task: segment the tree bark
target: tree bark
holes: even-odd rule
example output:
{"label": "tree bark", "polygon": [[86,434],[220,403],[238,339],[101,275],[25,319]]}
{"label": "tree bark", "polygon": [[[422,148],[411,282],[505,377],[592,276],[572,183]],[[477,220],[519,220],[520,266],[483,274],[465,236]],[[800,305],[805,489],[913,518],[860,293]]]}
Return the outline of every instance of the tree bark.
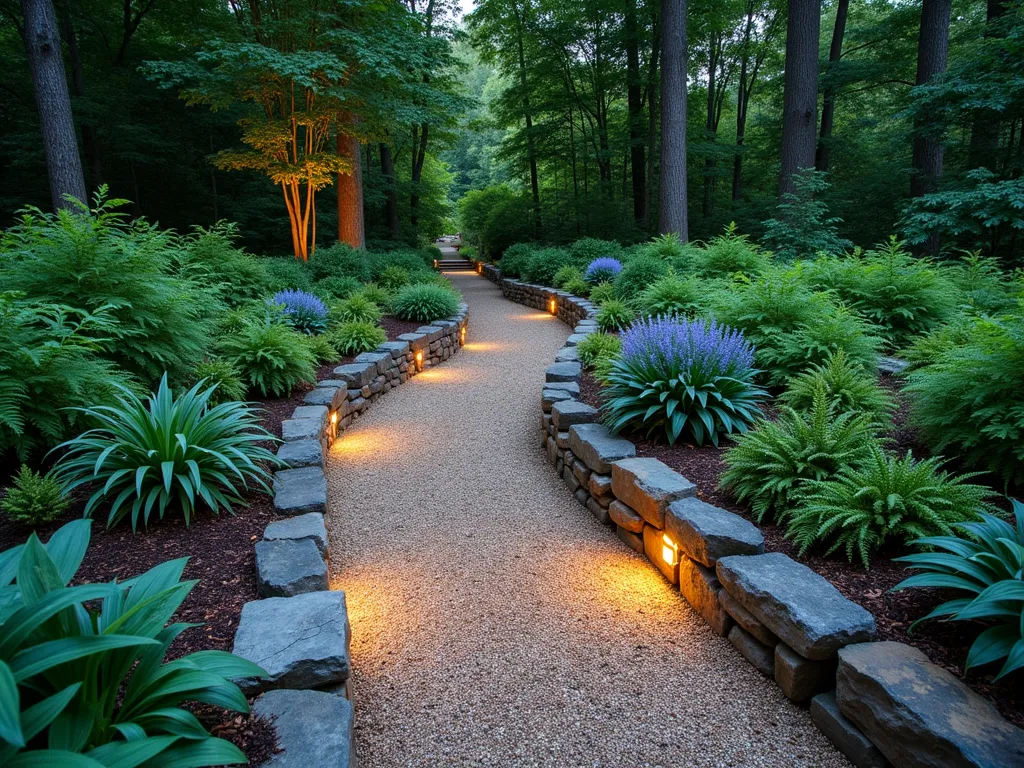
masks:
{"label": "tree bark", "polygon": [[645,134],[643,117],[642,90],[639,56],[639,48],[636,0],[629,0],[626,7],[625,21],[627,65],[627,97],[629,121],[630,157],[633,209],[634,220],[638,226],[644,226],[646,201],[645,152],[644,148]]}
{"label": "tree bark", "polygon": [[[951,0],[923,0],[918,46],[918,56],[916,84],[920,86],[927,83],[934,77],[944,72],[947,60],[949,27],[951,10]],[[912,158],[911,197],[919,197],[935,189],[942,173],[943,155],[941,136],[928,126],[927,121],[918,117],[915,121]],[[934,251],[937,242],[928,248]]]}
{"label": "tree bark", "polygon": [[397,241],[400,237],[400,224],[398,210],[395,174],[391,149],[387,143],[380,143],[379,148],[381,171],[386,183],[385,196],[385,218],[391,238]]}
{"label": "tree bark", "polygon": [[648,71],[647,86],[648,119],[647,124],[647,181],[644,228],[648,235],[652,233],[654,225],[653,216],[654,202],[660,186],[655,176],[655,161],[657,142],[657,132],[659,116],[658,101],[658,73],[660,58],[660,32],[657,18],[652,18],[652,48]]}
{"label": "tree bark", "polygon": [[414,124],[413,129],[411,181],[410,206],[410,222],[415,229],[418,225],[418,208],[420,196],[419,185],[422,175],[429,135],[429,124],[423,123],[421,129]]}
{"label": "tree bark", "polygon": [[[1001,128],[999,113],[993,110],[981,110],[973,117],[969,153],[969,163],[972,168],[984,167],[994,171],[997,169],[999,140]],[[995,22],[1004,14],[1007,0],[988,0],[986,25],[983,37],[988,38],[1002,35]]]}
{"label": "tree bark", "polygon": [[686,0],[661,0],[663,44],[661,90],[661,151],[659,205],[659,234],[676,233],[684,243],[688,240],[686,141],[687,90],[686,77],[687,36],[686,25]]}
{"label": "tree bark", "polygon": [[[72,77],[71,86],[74,97],[83,98],[85,94],[84,68],[72,17],[70,0],[65,0],[61,5],[61,33],[67,46],[70,60]],[[96,128],[90,123],[83,120],[80,124],[83,151],[87,170],[87,188],[95,189],[103,183],[102,149]]]}
{"label": "tree bark", "polygon": [[76,210],[63,196],[68,195],[86,203],[88,201],[61,51],[56,14],[51,0],[21,0],[24,21],[26,53],[29,61],[37,110],[40,122],[52,201],[55,210],[63,209]]}
{"label": "tree bark", "polygon": [[[828,171],[830,146],[834,122],[834,115],[837,89],[831,79],[824,92],[819,138],[815,160],[815,169],[822,172]],[[835,70],[841,58],[843,41],[848,13],[849,0],[839,0],[837,7],[836,16],[830,48],[829,59],[829,70]]]}
{"label": "tree bark", "polygon": [[[337,178],[338,192],[338,241],[359,249],[365,248],[365,228],[364,223],[361,145],[356,137],[343,133],[340,122],[336,139],[336,146],[338,155],[347,159],[351,165],[351,173],[339,173]],[[355,120],[347,115],[342,122],[351,123]]]}
{"label": "tree bark", "polygon": [[784,82],[781,163],[779,186],[779,196],[795,191],[794,178],[802,169],[814,168],[817,126],[818,51],[819,40],[821,0],[788,0],[788,15]]}
{"label": "tree bark", "polygon": [[517,47],[519,65],[520,86],[522,90],[522,107],[525,119],[528,158],[534,214],[534,236],[539,238],[541,231],[541,208],[539,192],[539,181],[537,165],[536,150],[529,96],[527,72],[523,39],[523,32],[525,10],[516,8],[516,17]]}

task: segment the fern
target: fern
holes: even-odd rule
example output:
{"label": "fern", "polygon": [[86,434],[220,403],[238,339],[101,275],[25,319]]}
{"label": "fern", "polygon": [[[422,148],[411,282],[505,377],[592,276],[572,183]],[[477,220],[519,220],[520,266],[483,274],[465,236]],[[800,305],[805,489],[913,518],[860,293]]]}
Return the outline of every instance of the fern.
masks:
{"label": "fern", "polygon": [[819,389],[823,390],[829,404],[835,407],[838,412],[850,412],[869,415],[876,425],[883,426],[889,422],[895,406],[873,376],[861,365],[850,359],[845,350],[838,350],[833,354],[829,354],[823,363],[813,365],[807,370],[791,379],[787,388],[780,397],[781,402],[796,410],[810,410],[814,405],[814,401]]}

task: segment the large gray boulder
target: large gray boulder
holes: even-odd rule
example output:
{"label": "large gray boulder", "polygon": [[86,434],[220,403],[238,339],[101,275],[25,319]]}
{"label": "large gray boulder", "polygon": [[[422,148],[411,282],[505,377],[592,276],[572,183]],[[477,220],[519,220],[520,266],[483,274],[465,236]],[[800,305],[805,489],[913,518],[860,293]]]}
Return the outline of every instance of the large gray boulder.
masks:
{"label": "large gray boulder", "polygon": [[304,593],[326,590],[328,586],[326,563],[314,540],[305,538],[296,540],[258,541],[255,546],[258,593],[264,597],[289,597]]}
{"label": "large gray boulder", "polygon": [[612,463],[621,459],[630,458],[636,455],[635,445],[629,441],[614,435],[601,423],[573,425],[570,429],[569,445],[574,454],[584,462],[591,470],[600,474],[611,474]]}
{"label": "large gray boulder", "polygon": [[762,553],[764,548],[763,536],[757,527],[738,515],[692,497],[672,502],[668,507],[664,520],[664,528],[685,554],[708,567],[713,567],[718,559],[731,555],[752,555]]}
{"label": "large gray boulder", "polygon": [[657,459],[649,458],[627,458],[613,462],[611,466],[612,488],[614,495],[634,510],[650,524],[662,530],[665,526],[665,511],[671,502],[696,494],[696,485]]}
{"label": "large gray boulder", "polygon": [[733,555],[717,560],[716,572],[725,589],[746,609],[795,651],[806,658],[819,660],[831,658],[842,646],[872,640],[875,632],[874,618],[868,611],[844,597],[832,584],[809,568],[778,552],[756,555]]}
{"label": "large gray boulder", "polygon": [[277,513],[285,515],[296,515],[310,513],[326,513],[327,485],[323,469],[317,465],[275,472],[273,478],[274,504]]}
{"label": "large gray boulder", "polygon": [[270,523],[264,531],[263,538],[268,541],[281,540],[297,540],[308,539],[313,541],[321,555],[326,557],[328,553],[328,538],[323,514],[317,513],[308,513]]}
{"label": "large gray boulder", "polygon": [[353,749],[353,706],[345,697],[321,691],[303,690],[272,690],[263,695],[253,703],[253,714],[274,721],[280,751],[263,764],[265,768],[349,768],[355,764]]}
{"label": "large gray boulder", "polygon": [[350,634],[344,591],[319,591],[288,597],[277,597],[248,602],[243,607],[234,642],[233,653],[262,667],[269,675],[264,678],[243,678],[236,681],[248,696],[263,691],[282,688],[304,689],[345,682],[350,674],[349,646]]}
{"label": "large gray boulder", "polygon": [[958,768],[970,766],[1024,766],[1024,731],[1007,722],[992,705],[947,671],[930,662],[918,649],[894,641],[851,645],[840,651],[836,693],[841,713],[854,722],[893,764],[910,768]]}

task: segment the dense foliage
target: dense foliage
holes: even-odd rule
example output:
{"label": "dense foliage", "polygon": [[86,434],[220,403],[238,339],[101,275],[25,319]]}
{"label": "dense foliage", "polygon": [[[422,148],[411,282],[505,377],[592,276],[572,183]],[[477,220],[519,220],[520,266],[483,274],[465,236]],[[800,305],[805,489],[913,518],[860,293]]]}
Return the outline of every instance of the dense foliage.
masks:
{"label": "dense foliage", "polygon": [[41,475],[26,465],[22,465],[6,494],[0,501],[0,511],[12,522],[34,526],[47,523],[57,519],[69,508],[70,502],[59,481],[51,475]]}
{"label": "dense foliage", "polygon": [[387,337],[384,331],[373,323],[362,321],[343,322],[330,332],[329,340],[333,347],[343,356],[351,356],[374,350],[386,341]]}
{"label": "dense foliage", "polygon": [[621,339],[617,336],[605,333],[593,333],[586,336],[577,346],[578,353],[580,361],[585,367],[592,368],[602,360],[613,360],[621,354],[622,348]]}
{"label": "dense foliage", "polygon": [[248,387],[257,391],[264,396],[286,396],[299,383],[316,381],[316,361],[313,351],[300,334],[287,325],[268,319],[254,319],[249,321],[236,333],[223,338],[218,345],[225,360],[235,367]]}
{"label": "dense foliage", "polygon": [[452,288],[429,284],[410,285],[399,291],[392,300],[392,312],[401,319],[426,322],[442,319],[454,315],[458,310],[459,296]]}

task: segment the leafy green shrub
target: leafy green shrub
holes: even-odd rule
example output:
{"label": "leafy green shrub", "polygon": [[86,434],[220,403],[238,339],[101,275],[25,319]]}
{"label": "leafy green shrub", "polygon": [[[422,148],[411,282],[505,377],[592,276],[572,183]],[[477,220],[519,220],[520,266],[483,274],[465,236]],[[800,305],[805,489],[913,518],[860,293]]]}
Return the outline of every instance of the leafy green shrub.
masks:
{"label": "leafy green shrub", "polygon": [[829,216],[828,208],[823,199],[823,195],[829,188],[825,173],[809,169],[804,169],[793,176],[794,191],[783,194],[772,218],[764,222],[763,241],[774,250],[777,258],[788,261],[821,253],[838,254],[851,247],[853,243],[838,236],[838,226],[843,219]]}
{"label": "leafy green shrub", "polygon": [[788,387],[780,397],[781,402],[798,411],[806,411],[812,409],[818,388],[823,389],[829,405],[833,405],[840,413],[849,412],[868,415],[876,425],[883,425],[889,422],[895,406],[892,400],[873,377],[859,364],[851,361],[844,350],[829,354],[823,363],[810,366],[806,371],[790,379]]}
{"label": "leafy green shrub", "polygon": [[1019,296],[1012,283],[995,258],[983,256],[980,251],[964,254],[957,264],[951,265],[944,270],[945,274],[959,291],[965,302],[972,310],[989,314],[1002,312],[1012,308]]}
{"label": "leafy green shrub", "polygon": [[749,503],[758,521],[770,514],[779,522],[786,519],[805,481],[833,479],[843,467],[860,467],[869,457],[874,440],[872,423],[869,417],[851,412],[838,413],[835,404],[829,402],[823,384],[816,387],[810,409],[802,412],[783,406],[776,421],[760,420],[752,430],[738,437],[736,445],[727,452],[724,459],[727,468],[720,478],[720,487],[731,490],[739,501]]}
{"label": "leafy green shrub", "polygon": [[494,258],[499,258],[509,249],[532,238],[534,226],[534,214],[532,202],[527,195],[516,195],[495,203],[488,212],[481,234],[481,239],[488,255]]}
{"label": "leafy green shrub", "polygon": [[278,464],[276,457],[258,442],[275,439],[260,425],[257,413],[241,402],[227,402],[208,407],[210,390],[201,383],[175,399],[164,376],[157,391],[144,401],[125,389],[117,405],[82,409],[87,416],[100,425],[59,446],[64,450],[53,471],[68,492],[90,482],[94,489],[83,512],[89,518],[99,503],[109,500],[108,528],[130,514],[133,531],[141,520],[146,527],[155,506],[161,519],[168,508],[183,515],[187,525],[200,501],[214,513],[232,512],[233,505],[245,503],[240,494],[252,484],[270,493],[269,474],[261,463]]}
{"label": "leafy green shrub", "polygon": [[626,301],[632,300],[651,284],[668,274],[669,266],[665,261],[655,256],[641,255],[632,259],[625,264],[620,272],[615,278],[614,283],[617,296]]}
{"label": "leafy green shrub", "polygon": [[459,255],[463,258],[470,261],[475,261],[479,260],[478,248],[468,245],[462,245],[459,249]]}
{"label": "leafy green shrub", "polygon": [[228,361],[218,358],[210,358],[198,364],[194,370],[192,377],[195,383],[203,382],[206,390],[213,390],[209,395],[209,404],[214,405],[224,402],[245,400],[246,388],[236,368]]}
{"label": "leafy green shrub", "polygon": [[537,248],[534,244],[519,242],[507,248],[498,263],[499,268],[503,277],[519,279],[526,268]]}
{"label": "leafy green shrub", "polygon": [[911,397],[913,423],[920,427],[922,436],[936,452],[947,452],[960,456],[972,466],[985,467],[1009,482],[1024,483],[1024,310],[1018,309],[1015,314],[1000,318],[976,319],[967,331],[967,343],[947,349],[936,356],[934,361],[906,374],[909,382],[905,389]]}
{"label": "leafy green shrub", "polygon": [[22,465],[12,484],[0,503],[0,510],[13,522],[25,525],[37,525],[51,522],[61,516],[70,506],[70,500],[65,494],[59,481],[51,475],[40,475],[26,465]]}
{"label": "leafy green shrub", "polygon": [[371,272],[370,259],[365,251],[353,248],[345,243],[334,243],[330,247],[317,249],[310,257],[306,266],[313,279],[317,280],[329,277],[351,277],[363,282],[369,282],[374,278]]}
{"label": "leafy green shrub", "polygon": [[603,283],[589,288],[589,298],[595,305],[600,306],[607,301],[614,300],[616,296],[615,286],[611,283]]}
{"label": "leafy green shrub", "polygon": [[179,706],[186,701],[203,702],[247,714],[248,702],[232,679],[267,675],[253,663],[223,651],[201,651],[164,663],[170,644],[192,624],[169,623],[197,582],[180,580],[188,558],[167,561],[129,580],[70,586],[89,546],[90,522],[76,520],[59,528],[44,546],[34,532],[26,543],[0,553],[5,576],[0,588],[5,608],[0,629],[0,667],[6,679],[0,702],[5,714],[0,736],[3,751],[12,766],[174,766],[186,768],[247,762],[243,753],[229,742],[211,736],[192,712]]}
{"label": "leafy green shrub", "polygon": [[629,326],[636,314],[623,302],[613,299],[609,299],[601,304],[597,314],[597,323],[602,332],[608,332],[622,330]]}
{"label": "leafy green shrub", "polygon": [[181,238],[181,245],[177,255],[178,275],[200,284],[216,287],[219,296],[227,305],[236,306],[259,299],[276,290],[265,260],[247,254],[232,244],[238,235],[236,225],[221,221],[208,228],[196,226],[189,235]]}
{"label": "leafy green shrub", "polygon": [[601,359],[613,359],[618,357],[622,350],[622,343],[618,336],[602,333],[594,333],[589,335],[577,345],[580,362],[587,368],[592,368]]}
{"label": "leafy green shrub", "polygon": [[387,340],[386,332],[381,328],[370,322],[355,321],[343,323],[332,330],[329,334],[330,341],[336,350],[343,356],[349,356],[374,350]]}
{"label": "leafy green shrub", "polygon": [[310,336],[304,336],[303,339],[314,358],[316,364],[320,365],[332,362],[337,362],[341,357],[332,339],[326,334],[318,334]]}
{"label": "leafy green shrub", "polygon": [[310,290],[313,285],[312,273],[298,260],[290,256],[263,259],[263,266],[269,276],[270,282],[268,293],[283,290],[293,289],[302,290]]}
{"label": "leafy green shrub", "polygon": [[[591,287],[581,276],[572,279],[564,283],[561,288],[571,294],[581,297],[589,297],[592,293]],[[610,284],[605,284],[610,288],[613,294],[613,288]]]}
{"label": "leafy green shrub", "polygon": [[766,347],[760,360],[769,372],[773,383],[782,383],[811,365],[822,364],[829,356],[841,352],[865,369],[873,371],[877,370],[878,352],[883,341],[875,334],[875,328],[845,306],[823,298],[812,304],[815,311],[790,334],[777,337],[772,345]]}
{"label": "leafy green shrub", "polygon": [[[375,283],[371,283],[366,285],[360,290],[358,295],[382,308],[387,307],[391,301],[392,295],[391,293]],[[414,276],[418,282],[421,272],[414,275],[410,275],[411,280]],[[430,273],[432,278],[435,273]]]}
{"label": "leafy green shrub", "polygon": [[610,367],[602,394],[608,427],[616,434],[624,429],[645,430],[648,436],[663,435],[672,445],[685,433],[701,446],[708,439],[717,447],[720,433],[745,432],[752,421],[761,414],[758,403],[766,394],[754,384],[753,350],[740,333],[704,320],[689,321],[672,318],[657,318],[639,321],[623,334],[623,353]]}
{"label": "leafy green shrub", "polygon": [[442,251],[437,246],[433,245],[428,245],[423,248],[423,250],[428,256],[431,260],[436,259],[440,260],[443,256]]}
{"label": "leafy green shrub", "polygon": [[321,296],[325,295],[330,298],[339,299],[345,299],[362,289],[363,285],[357,279],[350,277],[332,277],[321,278],[315,283],[314,288]]}
{"label": "leafy green shrub", "polygon": [[571,264],[567,264],[558,268],[551,281],[551,285],[556,288],[563,288],[567,283],[575,281],[583,281],[583,274],[581,270]]}
{"label": "leafy green shrub", "polygon": [[588,264],[596,259],[604,257],[612,258],[622,261],[624,254],[621,244],[617,242],[590,238],[583,238],[574,242],[569,248],[569,253],[575,263]]}
{"label": "leafy green shrub", "polygon": [[409,271],[400,266],[390,265],[383,270],[378,278],[378,284],[388,291],[394,291],[406,285],[410,282],[409,277]]}
{"label": "leafy green shrub", "polygon": [[856,555],[867,569],[871,554],[885,543],[894,540],[906,546],[911,540],[936,535],[952,535],[954,525],[978,518],[979,513],[987,509],[986,500],[993,495],[989,488],[967,482],[974,474],[956,476],[940,470],[941,458],[916,461],[908,450],[904,458],[888,455],[877,445],[872,447],[869,459],[863,466],[844,468],[832,479],[806,481],[797,507],[793,512],[786,535],[796,543],[801,555],[817,544],[827,545],[826,555],[842,549],[851,563]]}
{"label": "leafy green shrub", "polygon": [[534,252],[522,271],[522,278],[528,282],[549,286],[553,286],[556,274],[563,268],[572,266],[573,262],[571,257],[567,251],[557,248],[545,248]]}
{"label": "leafy green shrub", "polygon": [[372,280],[379,283],[383,283],[381,278],[389,267],[396,267],[404,270],[408,273],[431,271],[434,259],[438,259],[441,257],[425,250],[417,250],[401,248],[379,253],[370,254],[370,265]]}
{"label": "leafy green shrub", "polygon": [[687,252],[687,244],[683,243],[677,233],[671,232],[654,237],[647,245],[647,252],[654,254],[673,263],[680,259],[686,258]]}
{"label": "leafy green shrub", "polygon": [[427,322],[445,318],[458,313],[459,297],[452,289],[438,285],[422,284],[408,286],[397,293],[392,301],[392,311],[399,319]]}
{"label": "leafy green shrub", "polygon": [[375,324],[380,320],[382,314],[379,306],[363,293],[357,293],[344,300],[335,304],[330,311],[331,319],[339,323],[356,322],[363,322]]}
{"label": "leafy green shrub", "polygon": [[974,620],[994,624],[983,631],[975,640],[968,654],[965,670],[1006,659],[994,681],[1024,666],[1024,655],[1019,651],[1024,645],[1024,584],[1021,579],[1024,562],[1024,505],[1013,499],[1015,526],[989,513],[981,513],[981,522],[960,523],[953,526],[966,534],[921,538],[911,544],[938,550],[896,558],[918,572],[894,587],[893,591],[913,587],[957,590],[968,595],[946,601],[911,625],[911,630],[921,622],[942,616],[952,621]]}
{"label": "leafy green shrub", "polygon": [[904,358],[911,364],[911,368],[916,368],[937,360],[948,351],[966,345],[971,342],[972,330],[976,318],[965,314],[956,316],[951,322],[939,326],[930,332],[917,337],[902,353]]}
{"label": "leafy green shrub", "polygon": [[749,241],[748,236],[739,234],[735,222],[729,224],[723,234],[713,239],[702,249],[692,251],[694,266],[697,276],[715,278],[740,273],[750,276],[758,275],[769,267],[770,259],[754,244]]}
{"label": "leafy green shrub", "polygon": [[239,332],[221,339],[222,357],[234,366],[251,389],[257,389],[263,396],[286,397],[297,384],[316,380],[316,360],[304,337],[285,325],[271,322],[249,322]]}
{"label": "leafy green shrub", "polygon": [[641,292],[634,302],[640,313],[647,316],[692,316],[700,312],[704,291],[703,287],[696,279],[679,277],[673,274],[669,274],[653,283]]}

